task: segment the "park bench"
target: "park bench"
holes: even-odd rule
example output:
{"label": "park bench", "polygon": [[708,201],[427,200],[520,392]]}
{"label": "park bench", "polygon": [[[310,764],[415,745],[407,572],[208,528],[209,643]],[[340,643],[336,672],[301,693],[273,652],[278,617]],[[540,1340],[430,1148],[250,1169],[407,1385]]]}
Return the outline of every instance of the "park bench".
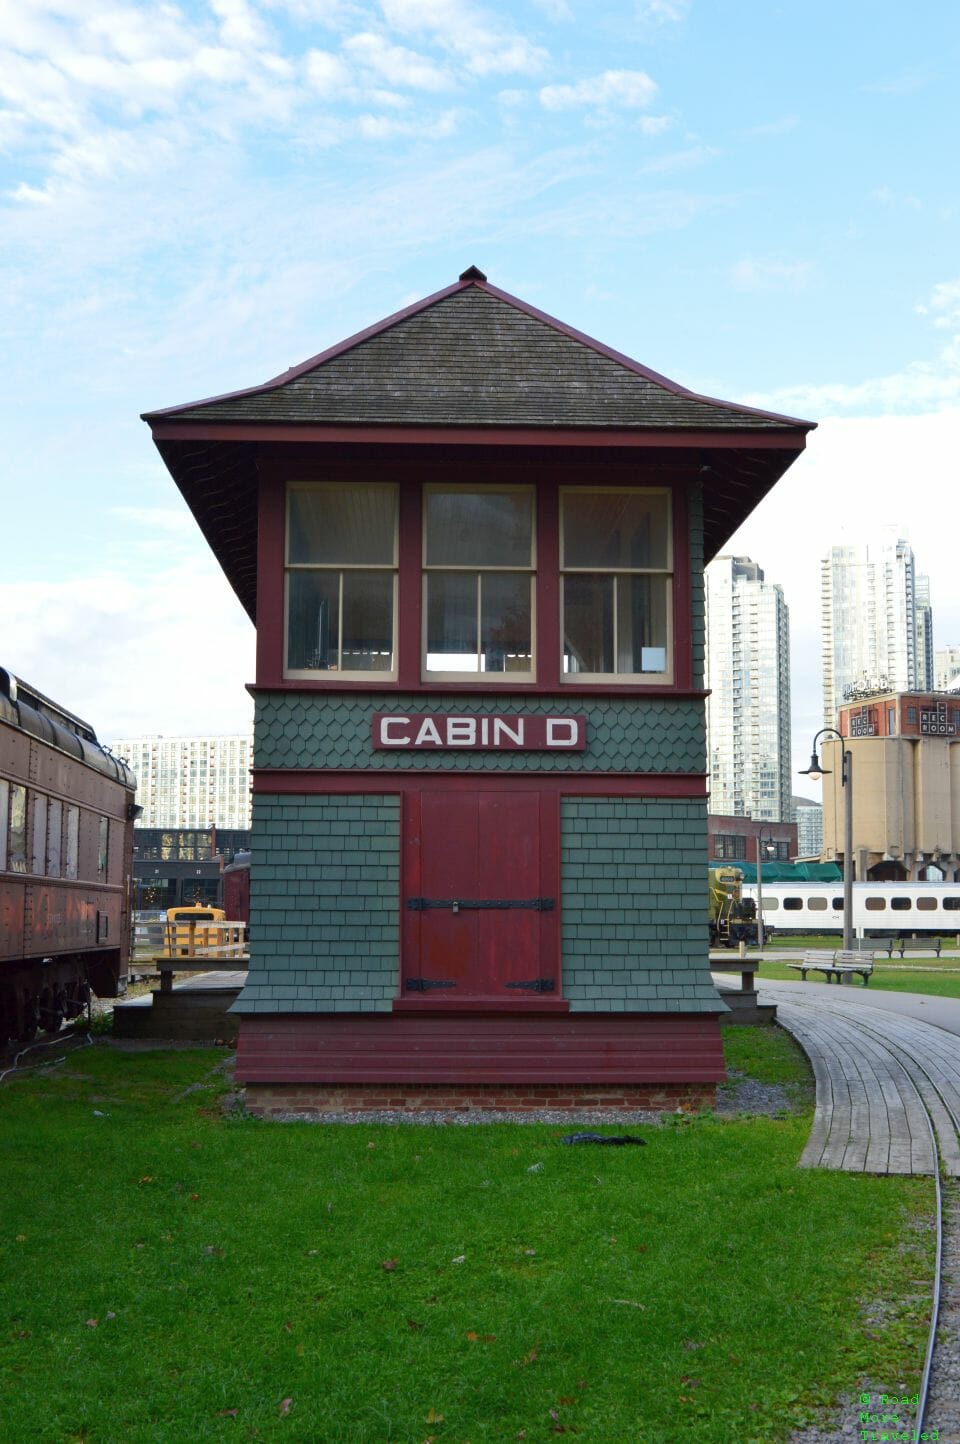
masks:
{"label": "park bench", "polygon": [[932,954],[936,957],[941,957],[942,938],[937,936],[923,938],[919,937],[905,938],[901,936],[896,946],[902,959],[909,955]]}
{"label": "park bench", "polygon": [[873,969],[873,953],[850,951],[846,951],[842,950],[808,950],[804,952],[802,961],[785,965],[789,968],[800,971],[802,981],[806,981],[807,973],[811,971],[821,971],[829,982],[835,981],[839,984],[850,979],[852,975],[856,974],[862,977],[864,986],[868,985]]}
{"label": "park bench", "polygon": [[899,934],[891,933],[889,934],[877,934],[861,940],[861,945],[869,949],[874,955],[885,954],[891,958],[900,950],[901,940]]}

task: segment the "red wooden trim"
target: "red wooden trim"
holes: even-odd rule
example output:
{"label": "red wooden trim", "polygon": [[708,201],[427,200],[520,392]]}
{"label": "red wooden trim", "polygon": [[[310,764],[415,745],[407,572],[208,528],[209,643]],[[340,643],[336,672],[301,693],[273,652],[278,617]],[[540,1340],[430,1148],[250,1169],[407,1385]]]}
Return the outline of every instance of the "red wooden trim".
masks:
{"label": "red wooden trim", "polygon": [[697,447],[718,450],[757,450],[802,451],[806,444],[805,433],[795,431],[707,430],[650,430],[569,428],[400,426],[391,424],[368,426],[187,421],[163,421],[152,424],[153,440],[297,442],[420,444],[575,447],[686,450]]}
{"label": "red wooden trim", "polygon": [[265,795],[407,794],[433,788],[448,788],[452,790],[492,790],[520,786],[562,796],[596,795],[601,796],[706,800],[706,777],[701,774],[638,774],[634,772],[590,774],[545,774],[541,772],[458,773],[436,772],[420,769],[408,771],[263,769],[253,769],[253,792]]}
{"label": "red wooden trim", "polygon": [[419,482],[404,481],[399,488],[399,556],[397,639],[398,645],[398,667],[397,682],[392,684],[395,691],[420,689],[421,683],[422,575],[422,487]]}
{"label": "red wooden trim", "polygon": [[489,700],[492,694],[501,693],[563,698],[571,707],[577,706],[580,696],[595,695],[610,698],[630,698],[634,700],[658,700],[662,699],[704,701],[710,694],[708,690],[664,685],[561,684],[553,686],[541,683],[517,682],[459,682],[439,681],[421,682],[401,688],[398,682],[355,681],[313,682],[302,679],[287,679],[264,685],[248,684],[247,689],[252,695],[276,692],[325,693],[362,692],[377,696],[404,693],[445,697],[449,694],[472,694],[479,700]]}
{"label": "red wooden trim", "polygon": [[423,1000],[415,996],[397,997],[392,1001],[393,1012],[404,1012],[434,1014],[440,1016],[449,1014],[506,1013],[516,1015],[534,1013],[567,1013],[571,1010],[569,1001],[561,997],[552,998],[536,995],[530,999],[482,999],[464,1000],[435,998],[428,1000],[429,995],[425,995]]}
{"label": "red wooden trim", "polygon": [[256,635],[256,674],[259,687],[282,684],[285,641],[284,612],[285,512],[285,488],[275,476],[266,476],[260,482],[258,504],[257,600]]}
{"label": "red wooden trim", "polygon": [[717,1014],[535,1013],[496,1014],[481,1009],[471,1015],[397,1011],[391,1014],[244,1015],[241,1020],[237,1057],[237,1079],[245,1083],[438,1083],[597,1084],[719,1082],[725,1075]]}
{"label": "red wooden trim", "polygon": [[562,639],[560,630],[559,533],[559,488],[555,479],[552,484],[542,479],[537,490],[537,527],[536,644],[537,680],[534,685],[539,689],[560,688]]}
{"label": "red wooden trim", "polygon": [[689,508],[686,487],[673,486],[671,507],[673,559],[672,605],[673,609],[673,645],[674,685],[681,688],[692,687],[692,605],[690,561]]}
{"label": "red wooden trim", "polygon": [[401,898],[400,939],[400,967],[396,985],[402,989],[402,979],[413,970],[414,961],[419,958],[421,950],[420,930],[423,916],[402,906],[404,896],[422,896],[421,855],[419,841],[422,834],[422,785],[402,790],[400,850],[400,894]]}

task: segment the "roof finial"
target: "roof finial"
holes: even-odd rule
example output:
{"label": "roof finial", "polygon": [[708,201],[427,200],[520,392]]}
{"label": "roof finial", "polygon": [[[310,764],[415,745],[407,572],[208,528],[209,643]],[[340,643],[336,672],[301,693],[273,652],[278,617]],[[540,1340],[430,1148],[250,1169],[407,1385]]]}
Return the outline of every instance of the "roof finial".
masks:
{"label": "roof finial", "polygon": [[464,282],[475,281],[486,282],[487,276],[476,265],[472,265],[459,275],[459,281]]}

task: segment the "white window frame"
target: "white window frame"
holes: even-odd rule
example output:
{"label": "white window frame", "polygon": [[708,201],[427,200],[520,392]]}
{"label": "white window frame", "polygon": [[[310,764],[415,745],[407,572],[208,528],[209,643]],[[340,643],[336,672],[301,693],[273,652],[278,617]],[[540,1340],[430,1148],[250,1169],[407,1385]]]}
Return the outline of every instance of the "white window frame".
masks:
{"label": "white window frame", "polygon": [[[339,680],[382,682],[396,681],[398,673],[398,579],[399,551],[399,486],[393,483],[317,482],[290,482],[286,489],[284,505],[284,566],[283,649],[283,678],[325,683],[335,686]],[[288,665],[290,576],[293,572],[339,572],[337,656],[342,658],[343,606],[343,574],[350,572],[392,572],[392,630],[391,647],[393,666],[388,670],[323,670],[304,668],[293,668]],[[289,562],[290,514],[290,499],[295,492],[329,493],[361,489],[388,492],[394,499],[394,531],[391,563],[378,564],[293,563]]]}
{"label": "white window frame", "polygon": [[[430,483],[423,486],[421,509],[421,678],[424,683],[474,681],[481,685],[506,687],[535,681],[537,674],[537,490],[533,484]],[[428,668],[428,583],[430,575],[441,573],[475,576],[477,580],[477,616],[478,662],[482,612],[482,579],[484,575],[515,574],[528,575],[530,590],[530,634],[531,656],[530,667],[524,671],[485,672],[479,668],[467,670],[434,670]],[[529,566],[468,566],[427,564],[427,494],[462,494],[473,495],[484,492],[491,494],[526,494],[531,500],[531,541]]]}
{"label": "white window frame", "polygon": [[[675,595],[675,523],[672,492],[669,487],[612,485],[559,487],[559,539],[560,679],[562,684],[575,688],[580,684],[649,687],[673,685],[675,673],[674,603]],[[617,591],[616,578],[621,575],[662,577],[666,579],[666,627],[665,650],[667,665],[662,672],[564,672],[565,606],[565,584],[566,576],[595,575],[611,576],[614,580],[614,632],[613,643],[614,665],[617,657]],[[565,497],[575,495],[601,495],[622,494],[666,497],[667,507],[667,567],[641,567],[565,566],[564,559]]]}

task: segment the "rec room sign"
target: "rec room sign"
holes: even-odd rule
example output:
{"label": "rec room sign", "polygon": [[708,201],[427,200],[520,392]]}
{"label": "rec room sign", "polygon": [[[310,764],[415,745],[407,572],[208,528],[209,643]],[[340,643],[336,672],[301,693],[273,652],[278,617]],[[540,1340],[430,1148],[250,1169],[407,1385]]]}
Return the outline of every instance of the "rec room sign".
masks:
{"label": "rec room sign", "polygon": [[377,713],[372,718],[372,739],[374,749],[539,750],[584,751],[586,747],[586,718],[582,716],[502,716],[495,714],[423,714],[413,715]]}

